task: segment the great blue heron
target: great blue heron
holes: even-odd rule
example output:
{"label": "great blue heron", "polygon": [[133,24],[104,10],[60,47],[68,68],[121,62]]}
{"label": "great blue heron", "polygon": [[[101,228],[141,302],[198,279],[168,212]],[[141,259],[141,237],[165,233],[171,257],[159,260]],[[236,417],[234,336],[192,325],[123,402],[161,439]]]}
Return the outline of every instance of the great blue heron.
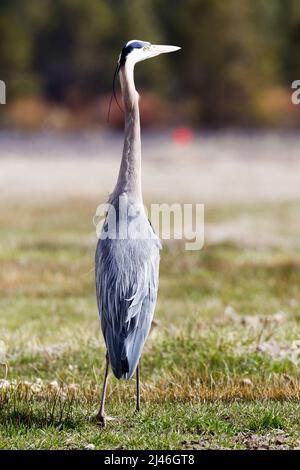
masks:
{"label": "great blue heron", "polygon": [[[119,379],[130,379],[136,370],[136,410],[140,409],[139,361],[145,341],[148,335],[152,321],[157,297],[160,241],[153,231],[144,211],[141,184],[141,146],[138,95],[134,82],[134,67],[137,62],[165,53],[176,51],[180,47],[161,45],[153,45],[148,42],[137,40],[133,40],[126,43],[120,54],[116,71],[119,75],[125,116],[125,133],[122,159],[116,186],[108,201],[108,210],[96,251],[96,292],[102,330],[107,350],[105,374],[98,419],[104,426],[107,418],[104,410],[109,364],[115,376]],[[109,224],[111,217],[116,217],[113,237]],[[120,212],[121,200],[126,216],[121,219]]]}

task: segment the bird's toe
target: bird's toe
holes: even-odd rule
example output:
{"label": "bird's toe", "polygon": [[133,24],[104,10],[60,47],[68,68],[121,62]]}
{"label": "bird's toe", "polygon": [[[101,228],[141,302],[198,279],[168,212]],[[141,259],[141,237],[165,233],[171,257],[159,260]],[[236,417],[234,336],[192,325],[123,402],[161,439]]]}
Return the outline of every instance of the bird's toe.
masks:
{"label": "bird's toe", "polygon": [[96,419],[97,424],[101,427],[105,427],[106,426],[107,416],[103,414],[97,414]]}

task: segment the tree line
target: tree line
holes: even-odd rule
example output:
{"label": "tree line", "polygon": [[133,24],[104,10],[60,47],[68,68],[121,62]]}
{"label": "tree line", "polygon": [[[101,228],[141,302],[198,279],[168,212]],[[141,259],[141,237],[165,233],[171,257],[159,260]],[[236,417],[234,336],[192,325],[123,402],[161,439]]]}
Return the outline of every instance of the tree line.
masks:
{"label": "tree line", "polygon": [[211,127],[238,125],[247,126],[282,123],[284,119],[293,124],[296,114],[291,108],[288,98],[292,81],[300,78],[300,0],[91,0],[0,0],[0,79],[6,82],[12,100],[25,95],[38,95],[49,101],[67,105],[75,96],[83,102],[111,91],[111,81],[120,48],[128,39],[144,39],[154,43],[182,45],[182,53],[147,62],[137,70],[139,85],[146,89],[153,90],[160,99],[167,101],[171,107],[175,101],[181,113],[193,124]]}

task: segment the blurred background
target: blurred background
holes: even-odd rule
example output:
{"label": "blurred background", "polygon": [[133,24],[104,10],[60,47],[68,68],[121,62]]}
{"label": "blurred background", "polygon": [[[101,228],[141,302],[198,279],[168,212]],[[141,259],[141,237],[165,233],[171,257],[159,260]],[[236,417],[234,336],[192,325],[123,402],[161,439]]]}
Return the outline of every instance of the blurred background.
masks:
{"label": "blurred background", "polygon": [[291,104],[292,82],[300,78],[300,5],[298,0],[227,0],[180,0],[176,1],[140,0],[2,0],[0,6],[0,79],[6,82],[7,104],[0,106],[0,182],[3,198],[28,198],[33,201],[79,196],[102,200],[114,186],[122,151],[123,115],[114,101],[108,123],[107,116],[114,72],[121,48],[129,40],[134,38],[182,46],[182,51],[143,62],[136,67],[136,86],[142,97],[140,103],[143,134],[143,180],[145,199],[222,203],[246,201],[296,200],[299,190],[299,147],[300,105]]}
{"label": "blurred background", "polygon": [[[31,130],[48,129],[62,130],[107,127],[106,119],[114,69],[122,44],[134,38],[182,46],[182,53],[150,60],[136,68],[137,85],[143,96],[142,103],[143,127],[154,128],[188,124],[197,128],[249,127],[254,128],[297,128],[300,123],[300,108],[291,104],[291,82],[300,77],[300,3],[296,0],[229,0],[225,2],[218,0],[165,0],[109,0],[2,0],[0,6],[0,49],[1,79],[7,83],[7,107],[1,107],[0,124],[2,128],[15,128]],[[122,115],[114,105],[109,127],[122,128]]]}

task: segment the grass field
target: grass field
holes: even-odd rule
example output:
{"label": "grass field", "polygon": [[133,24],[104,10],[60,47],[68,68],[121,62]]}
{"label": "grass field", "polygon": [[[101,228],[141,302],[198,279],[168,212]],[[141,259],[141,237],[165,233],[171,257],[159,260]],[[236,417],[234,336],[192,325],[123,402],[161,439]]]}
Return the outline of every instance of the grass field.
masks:
{"label": "grass field", "polygon": [[300,348],[300,259],[299,228],[300,203],[295,202],[282,204],[210,206],[205,209],[208,232],[217,222],[224,227],[241,226],[246,214],[252,237],[241,236],[230,240],[220,237],[206,243],[202,251],[187,253],[180,244],[166,244],[162,253],[159,297],[152,331],[145,348],[141,363],[142,401],[141,413],[134,412],[134,381],[120,382],[110,377],[106,412],[119,418],[104,429],[99,428],[93,418],[97,411],[104,368],[104,346],[100,331],[94,288],[94,263],[95,235],[91,222],[98,200],[79,198],[45,204],[35,201],[33,205],[2,202],[0,209],[0,361],[8,367],[6,377],[5,366],[0,367],[0,449],[70,449],[74,448],[119,449],[184,449],[226,448],[245,449],[300,448],[300,399],[299,376]]}

